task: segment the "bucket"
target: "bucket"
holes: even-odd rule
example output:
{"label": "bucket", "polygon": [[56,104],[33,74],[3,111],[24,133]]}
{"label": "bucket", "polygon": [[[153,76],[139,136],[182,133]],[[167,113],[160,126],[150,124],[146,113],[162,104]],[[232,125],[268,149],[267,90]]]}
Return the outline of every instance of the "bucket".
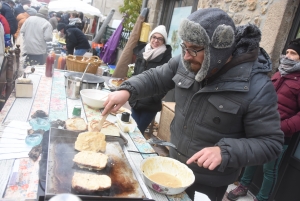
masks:
{"label": "bucket", "polygon": [[82,79],[78,77],[68,76],[67,79],[66,88],[66,92],[67,98],[72,99],[79,99],[80,97],[81,80]]}

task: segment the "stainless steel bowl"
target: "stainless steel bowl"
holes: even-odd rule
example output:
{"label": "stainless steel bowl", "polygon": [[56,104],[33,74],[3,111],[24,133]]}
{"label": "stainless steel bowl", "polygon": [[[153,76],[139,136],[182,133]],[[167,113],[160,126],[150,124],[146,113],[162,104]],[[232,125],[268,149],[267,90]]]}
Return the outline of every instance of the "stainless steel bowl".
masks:
{"label": "stainless steel bowl", "polygon": [[[82,82],[80,88],[80,90],[87,89],[96,89],[100,90],[104,88],[104,84],[105,80],[99,76],[93,75],[95,74],[85,73],[84,78],[83,76]],[[65,87],[67,87],[68,83],[68,77],[76,77],[81,78],[83,74],[82,72],[66,72],[64,76],[65,76]],[[97,87],[98,85],[98,89]]]}

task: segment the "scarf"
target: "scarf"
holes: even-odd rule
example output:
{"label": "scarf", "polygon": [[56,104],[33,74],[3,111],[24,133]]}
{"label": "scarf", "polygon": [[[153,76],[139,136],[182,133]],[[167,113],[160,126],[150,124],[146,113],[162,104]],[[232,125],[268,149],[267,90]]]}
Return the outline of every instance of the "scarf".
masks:
{"label": "scarf", "polygon": [[298,61],[296,61],[289,59],[284,55],[283,54],[280,58],[280,63],[279,68],[278,68],[281,75],[282,76],[289,74],[296,71],[300,71],[300,62]]}
{"label": "scarf", "polygon": [[156,48],[152,49],[151,45],[150,44],[149,42],[145,47],[145,51],[143,53],[143,58],[147,61],[152,60],[158,56],[166,51],[166,49],[167,49],[165,44],[162,45]]}
{"label": "scarf", "polygon": [[69,25],[75,25],[77,23],[82,23],[80,19],[81,18],[69,18]]}

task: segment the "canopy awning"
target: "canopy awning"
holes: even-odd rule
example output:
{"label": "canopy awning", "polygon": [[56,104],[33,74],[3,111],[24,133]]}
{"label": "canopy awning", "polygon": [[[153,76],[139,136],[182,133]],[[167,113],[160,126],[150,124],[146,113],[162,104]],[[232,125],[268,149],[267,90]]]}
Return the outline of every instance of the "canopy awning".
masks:
{"label": "canopy awning", "polygon": [[85,16],[90,17],[99,16],[97,17],[102,17],[100,10],[93,6],[84,2],[76,0],[65,0],[61,1],[52,1],[48,4],[49,12],[51,11],[58,12],[82,12]]}

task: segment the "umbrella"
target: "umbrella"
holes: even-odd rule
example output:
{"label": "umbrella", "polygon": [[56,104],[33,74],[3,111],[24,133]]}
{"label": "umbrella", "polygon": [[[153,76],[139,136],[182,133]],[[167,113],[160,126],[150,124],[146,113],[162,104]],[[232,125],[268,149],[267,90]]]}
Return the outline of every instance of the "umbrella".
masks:
{"label": "umbrella", "polygon": [[93,6],[84,2],[77,0],[67,0],[63,1],[52,1],[48,4],[49,12],[51,11],[58,12],[82,12],[85,16],[90,17],[96,16],[101,17],[102,17],[100,10]]}
{"label": "umbrella", "polygon": [[104,63],[111,64],[113,64],[114,63],[116,58],[117,48],[119,41],[121,37],[122,29],[123,31],[123,26],[122,24],[124,20],[124,18],[123,18],[120,24],[108,40],[105,45],[103,49],[100,54],[100,58],[102,59]]}
{"label": "umbrella", "polygon": [[116,70],[114,72],[112,76],[118,78],[123,78],[127,76],[128,66],[131,62],[133,53],[134,46],[135,48],[137,44],[140,37],[140,36],[142,25],[148,12],[148,8],[144,8],[137,19],[137,20],[130,35],[128,42],[127,42],[119,59],[116,66]]}

